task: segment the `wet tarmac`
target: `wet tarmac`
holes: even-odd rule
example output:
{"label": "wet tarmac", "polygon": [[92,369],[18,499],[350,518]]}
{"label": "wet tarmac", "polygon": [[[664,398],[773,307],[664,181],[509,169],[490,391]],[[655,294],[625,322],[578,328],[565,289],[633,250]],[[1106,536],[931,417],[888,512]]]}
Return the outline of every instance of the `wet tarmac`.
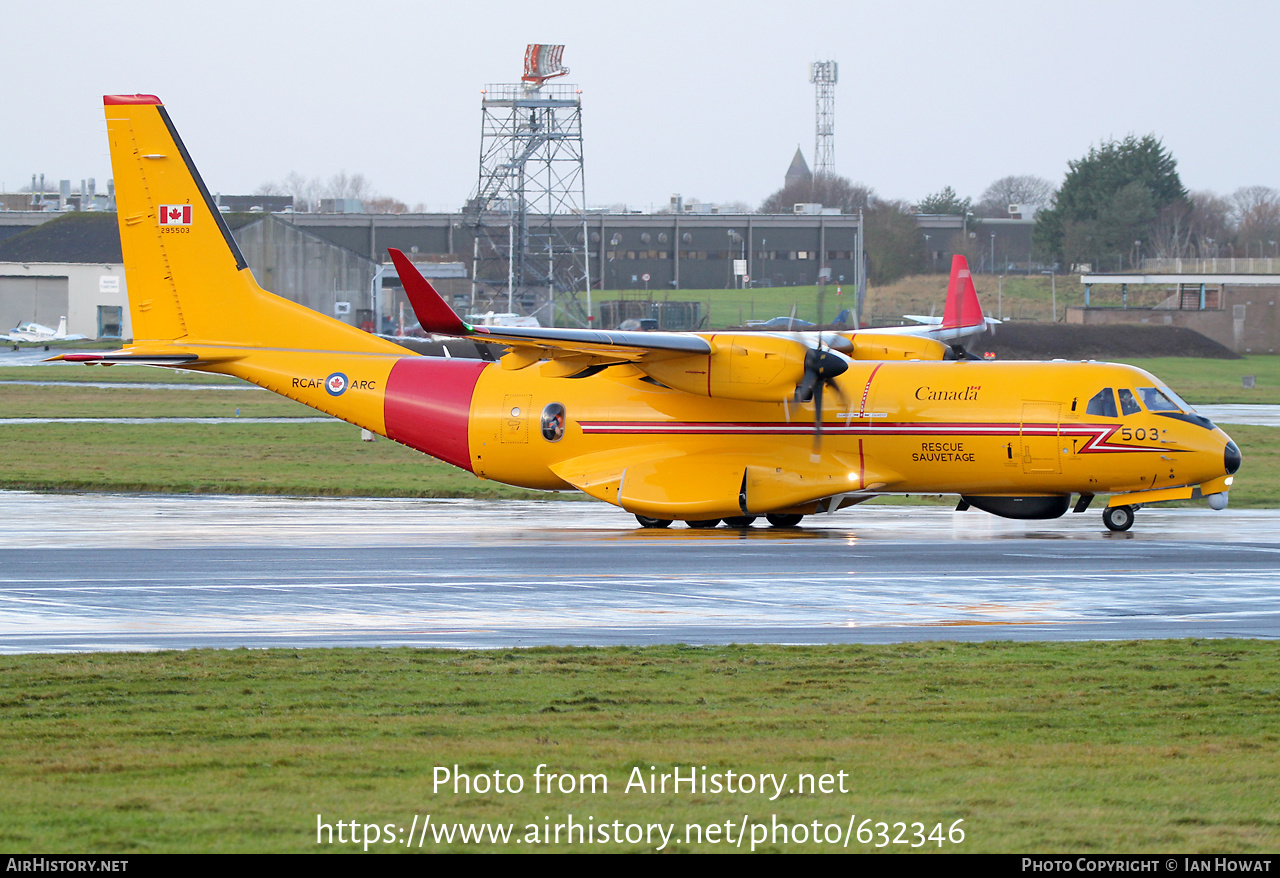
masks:
{"label": "wet tarmac", "polygon": [[0,653],[218,647],[442,646],[475,648],[568,644],[893,642],[915,640],[1053,640],[1280,636],[1280,511],[1143,508],[1132,531],[1113,535],[1102,527],[1098,510],[1046,522],[1018,522],[935,507],[864,507],[805,520],[801,529],[644,530],[622,511],[599,503],[117,495],[46,495],[12,492],[0,496]]}
{"label": "wet tarmac", "polygon": [[1216,405],[1195,406],[1196,411],[1216,423],[1224,425],[1233,425],[1280,426],[1280,405],[1230,404]]}

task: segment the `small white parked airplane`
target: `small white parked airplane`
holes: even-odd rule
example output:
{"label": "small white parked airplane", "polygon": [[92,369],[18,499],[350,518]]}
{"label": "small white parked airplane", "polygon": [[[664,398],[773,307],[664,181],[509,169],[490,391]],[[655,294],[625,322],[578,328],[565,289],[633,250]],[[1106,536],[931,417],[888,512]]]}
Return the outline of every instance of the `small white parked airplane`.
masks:
{"label": "small white parked airplane", "polygon": [[77,334],[69,335],[66,330],[67,318],[63,315],[56,330],[47,326],[33,322],[25,322],[10,330],[7,336],[8,340],[16,342],[32,342],[39,343],[60,340],[85,340],[87,336]]}

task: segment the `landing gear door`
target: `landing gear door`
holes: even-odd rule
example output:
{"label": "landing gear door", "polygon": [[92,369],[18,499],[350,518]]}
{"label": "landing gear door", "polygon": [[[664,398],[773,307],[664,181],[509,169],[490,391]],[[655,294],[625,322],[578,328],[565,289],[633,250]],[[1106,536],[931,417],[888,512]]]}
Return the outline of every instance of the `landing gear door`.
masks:
{"label": "landing gear door", "polygon": [[1022,412],[1021,436],[1023,471],[1028,474],[1048,474],[1061,473],[1060,424],[1061,402],[1024,402]]}

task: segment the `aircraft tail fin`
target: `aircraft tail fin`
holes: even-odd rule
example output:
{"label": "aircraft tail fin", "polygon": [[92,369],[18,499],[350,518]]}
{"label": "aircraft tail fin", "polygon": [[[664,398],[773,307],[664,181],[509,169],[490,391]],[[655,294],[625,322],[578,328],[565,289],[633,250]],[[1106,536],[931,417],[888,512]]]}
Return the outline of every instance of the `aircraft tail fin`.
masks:
{"label": "aircraft tail fin", "polygon": [[198,344],[321,350],[405,352],[398,346],[263,290],[256,282],[228,226],[200,176],[160,99],[152,95],[108,95],[103,97],[115,184],[119,226],[134,341],[146,345]]}
{"label": "aircraft tail fin", "polygon": [[976,292],[966,258],[956,253],[953,257],[950,277],[941,327],[947,329],[984,325],[984,316]]}

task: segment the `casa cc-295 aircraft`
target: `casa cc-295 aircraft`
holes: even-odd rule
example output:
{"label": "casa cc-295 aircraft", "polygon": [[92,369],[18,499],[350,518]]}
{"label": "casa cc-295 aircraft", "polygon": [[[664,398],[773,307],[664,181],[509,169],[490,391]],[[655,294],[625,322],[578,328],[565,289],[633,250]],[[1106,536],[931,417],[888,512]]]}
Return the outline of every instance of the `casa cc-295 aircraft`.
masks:
{"label": "casa cc-295 aircraft", "polygon": [[964,261],[953,264],[952,287],[963,287],[956,309],[938,324],[887,331],[678,333],[467,325],[397,250],[390,253],[423,329],[501,347],[497,362],[426,357],[264,291],[256,283],[159,98],[145,94],[104,97],[134,340],[117,352],[67,355],[61,359],[97,364],[138,363],[235,376],[486,478],[532,489],[576,490],[626,509],[645,527],[665,527],[678,520],[695,527],[748,526],[762,515],[775,527],[796,526],[804,515],[833,511],[887,493],[957,494],[959,505],[1010,518],[1047,519],[1085,510],[1097,496],[1108,495],[1102,520],[1112,530],[1128,530],[1140,505],[1203,496],[1212,508],[1223,508],[1242,456],[1234,442],[1155,377],[1136,367],[1104,363],[980,361],[960,356],[948,341],[985,324]]}

